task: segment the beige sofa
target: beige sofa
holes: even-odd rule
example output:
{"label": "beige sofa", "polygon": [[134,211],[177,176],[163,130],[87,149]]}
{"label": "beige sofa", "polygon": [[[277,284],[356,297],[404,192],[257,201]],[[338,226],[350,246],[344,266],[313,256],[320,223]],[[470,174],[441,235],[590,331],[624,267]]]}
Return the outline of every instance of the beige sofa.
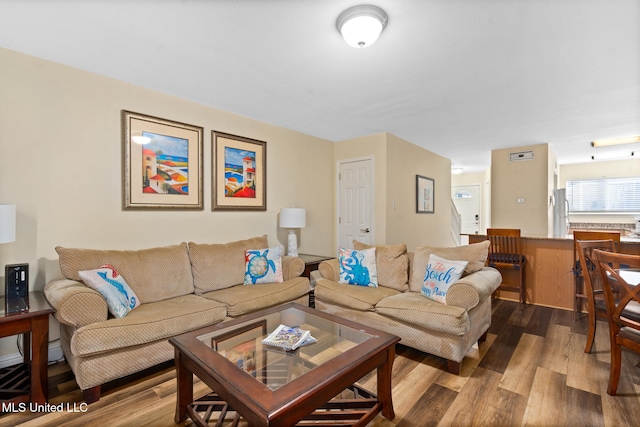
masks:
{"label": "beige sofa", "polygon": [[[401,344],[447,359],[449,372],[459,374],[461,362],[472,346],[479,340],[484,340],[491,321],[491,295],[501,283],[502,277],[497,270],[484,266],[488,249],[488,241],[454,248],[417,247],[415,252],[406,252],[406,245],[376,246],[376,260],[379,284],[377,288],[351,285],[339,283],[339,261],[335,259],[319,264],[320,277],[315,286],[315,305],[317,309],[397,335],[401,338]],[[469,261],[464,276],[449,288],[445,304],[427,298],[420,293],[428,258],[431,253],[446,259]],[[358,250],[369,246],[355,243]]]}
{"label": "beige sofa", "polygon": [[[305,264],[300,258],[282,257],[283,282],[243,286],[245,265],[244,249],[263,249],[268,247],[267,236],[223,244],[198,244],[194,243],[132,251],[55,248],[59,255],[60,267],[65,279],[51,281],[45,287],[45,296],[55,309],[55,317],[60,322],[61,347],[88,404],[98,400],[102,384],[173,359],[175,350],[167,341],[170,337],[264,308],[292,301],[307,305],[310,288],[308,279],[300,276],[304,270]],[[142,304],[122,318],[115,318],[109,315],[105,298],[81,282],[78,272],[97,268],[110,263],[127,282]]]}

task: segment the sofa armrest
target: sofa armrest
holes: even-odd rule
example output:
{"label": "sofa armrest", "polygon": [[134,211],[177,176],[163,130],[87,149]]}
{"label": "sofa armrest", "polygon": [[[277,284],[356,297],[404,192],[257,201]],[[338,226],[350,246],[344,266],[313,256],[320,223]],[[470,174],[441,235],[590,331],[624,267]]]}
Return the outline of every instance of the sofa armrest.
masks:
{"label": "sofa armrest", "polygon": [[106,301],[101,294],[80,282],[67,279],[50,281],[44,288],[44,293],[48,301],[56,311],[54,316],[60,323],[78,328],[89,324],[107,320],[108,316],[108,310]]}
{"label": "sofa armrest", "polygon": [[490,297],[493,292],[498,288],[502,280],[502,276],[496,269],[489,267],[483,267],[482,269],[473,273],[463,277],[451,286],[447,293],[446,304],[463,308],[469,310],[476,306],[480,301]]}
{"label": "sofa armrest", "polygon": [[330,280],[335,282],[339,282],[340,276],[339,261],[336,257],[336,259],[325,260],[320,263],[318,269],[321,276],[324,279]]}
{"label": "sofa armrest", "polygon": [[295,257],[286,256],[282,256],[283,280],[285,281],[296,278],[302,275],[305,269],[305,263],[301,258]]}

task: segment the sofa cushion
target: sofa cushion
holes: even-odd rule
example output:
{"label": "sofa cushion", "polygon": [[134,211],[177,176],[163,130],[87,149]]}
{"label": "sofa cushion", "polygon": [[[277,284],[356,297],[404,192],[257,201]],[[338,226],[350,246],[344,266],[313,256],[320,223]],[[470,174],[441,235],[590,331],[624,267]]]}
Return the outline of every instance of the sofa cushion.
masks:
{"label": "sofa cushion", "polygon": [[381,287],[363,287],[337,283],[330,280],[323,279],[316,282],[315,291],[315,298],[325,301],[328,303],[363,311],[367,310],[373,311],[377,303],[381,300],[387,297],[398,294],[400,292],[391,288]]}
{"label": "sofa cushion", "polygon": [[244,282],[245,270],[245,249],[268,249],[268,240],[266,235],[223,244],[199,244],[190,242],[188,246],[196,295],[241,284]]}
{"label": "sofa cushion", "polygon": [[378,287],[376,263],[375,247],[361,250],[338,248],[340,268],[340,276],[339,283],[356,285],[361,286],[374,287]]}
{"label": "sofa cushion", "polygon": [[[409,290],[408,281],[408,260],[406,243],[394,245],[376,245],[376,265],[379,285],[402,291]],[[354,240],[353,243],[355,249],[366,249],[374,247]]]}
{"label": "sofa cushion", "polygon": [[235,317],[262,309],[281,304],[294,300],[310,292],[310,287],[309,280],[305,277],[298,277],[281,283],[258,284],[248,286],[240,285],[227,288],[202,294],[202,297],[220,302],[226,306],[227,315],[231,317]]}
{"label": "sofa cushion", "polygon": [[483,268],[488,254],[488,248],[490,243],[488,240],[482,242],[466,245],[454,247],[436,247],[420,245],[417,246],[412,261],[409,285],[412,292],[420,292],[429,257],[432,253],[440,257],[451,260],[467,261],[468,263],[463,275],[470,274]]}
{"label": "sofa cushion", "polygon": [[470,325],[468,313],[465,309],[458,307],[442,304],[424,297],[421,294],[412,292],[405,292],[380,300],[374,310],[380,314],[397,320],[406,323],[427,329],[454,335],[463,335],[470,331]]}
{"label": "sofa cushion", "polygon": [[226,312],[224,304],[191,294],[151,303],[143,304],[135,310],[131,311],[126,317],[91,324],[78,329],[71,339],[71,351],[77,357],[84,357],[134,346],[151,343],[160,340],[165,340],[173,336],[220,322],[225,318]]}
{"label": "sofa cushion", "polygon": [[59,246],[55,248],[58,254],[61,271],[66,278],[77,281],[81,281],[78,271],[95,269],[106,264],[110,264],[123,276],[142,304],[159,301],[179,296],[194,293],[194,288],[190,262],[186,243],[178,245],[138,250],[107,250],[64,248]]}

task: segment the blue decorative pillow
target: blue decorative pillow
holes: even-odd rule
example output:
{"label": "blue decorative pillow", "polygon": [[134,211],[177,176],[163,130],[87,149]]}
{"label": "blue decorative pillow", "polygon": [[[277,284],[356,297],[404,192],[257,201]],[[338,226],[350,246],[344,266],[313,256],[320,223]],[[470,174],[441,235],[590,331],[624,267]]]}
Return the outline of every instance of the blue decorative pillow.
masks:
{"label": "blue decorative pillow", "polygon": [[140,301],[123,277],[119,275],[112,265],[106,264],[95,270],[79,271],[78,275],[87,286],[99,292],[106,300],[109,312],[116,318],[120,318],[124,317],[132,310],[140,305]]}
{"label": "blue decorative pillow", "polygon": [[428,260],[421,291],[421,294],[433,300],[446,304],[446,296],[450,286],[460,279],[468,263],[467,261],[455,261],[444,259],[431,253]]}
{"label": "blue decorative pillow", "polygon": [[281,247],[271,247],[273,248],[250,250],[245,250],[245,272],[244,285],[283,282]]}
{"label": "blue decorative pillow", "polygon": [[340,248],[338,252],[339,256],[340,274],[339,283],[373,287],[378,287],[377,275],[375,246],[373,248],[358,250]]}

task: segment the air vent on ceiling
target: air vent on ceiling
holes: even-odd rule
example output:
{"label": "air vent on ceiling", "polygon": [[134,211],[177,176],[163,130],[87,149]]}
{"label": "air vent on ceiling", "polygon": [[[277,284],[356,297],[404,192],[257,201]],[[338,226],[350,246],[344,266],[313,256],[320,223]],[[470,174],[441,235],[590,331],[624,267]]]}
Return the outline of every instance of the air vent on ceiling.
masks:
{"label": "air vent on ceiling", "polygon": [[534,156],[534,155],[533,151],[529,151],[515,152],[511,152],[510,155],[510,162],[519,161],[529,160],[533,160]]}

